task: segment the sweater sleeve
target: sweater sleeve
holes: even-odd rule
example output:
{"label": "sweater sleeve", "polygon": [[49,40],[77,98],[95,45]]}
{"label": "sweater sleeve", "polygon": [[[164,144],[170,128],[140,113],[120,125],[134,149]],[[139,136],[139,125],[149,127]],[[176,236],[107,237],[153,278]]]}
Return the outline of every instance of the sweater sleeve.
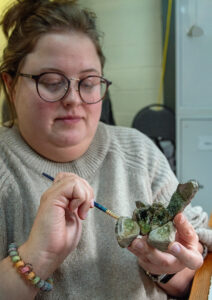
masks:
{"label": "sweater sleeve", "polygon": [[7,238],[6,217],[4,207],[3,207],[0,199],[0,260],[1,260],[6,257],[7,253],[7,243],[8,245]]}
{"label": "sweater sleeve", "polygon": [[3,164],[1,164],[1,169],[0,188],[0,260],[6,257],[7,253],[7,246],[8,242],[7,233],[8,230],[7,225],[7,200],[6,202],[7,195],[6,197],[7,192],[6,192],[8,184],[8,178],[6,170],[2,170],[4,169]]}
{"label": "sweater sleeve", "polygon": [[17,218],[20,222],[22,220],[19,209],[17,209],[18,206],[17,199],[20,198],[20,193],[18,185],[14,180],[13,173],[9,171],[4,161],[0,160],[0,217],[0,260],[7,256],[8,244],[14,241],[14,232],[18,232],[19,235],[21,235],[20,229],[16,221]]}

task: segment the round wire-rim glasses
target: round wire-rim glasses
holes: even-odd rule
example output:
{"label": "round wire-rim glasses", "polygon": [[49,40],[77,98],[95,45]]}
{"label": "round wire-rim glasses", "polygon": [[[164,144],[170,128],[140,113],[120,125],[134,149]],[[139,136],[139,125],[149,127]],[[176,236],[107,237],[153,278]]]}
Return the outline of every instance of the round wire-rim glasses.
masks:
{"label": "round wire-rim glasses", "polygon": [[[39,96],[42,100],[49,102],[56,102],[62,100],[68,93],[71,87],[72,89],[71,81],[77,81],[77,90],[79,94],[81,99],[84,103],[90,104],[94,104],[99,102],[103,100],[107,92],[109,87],[113,83],[101,76],[93,75],[89,75],[81,79],[76,78],[72,78],[68,79],[65,75],[58,72],[45,72],[38,75],[35,75],[23,73],[17,73],[18,76],[26,77],[34,80],[36,84],[36,89]],[[46,79],[44,78],[48,75],[58,76],[57,80],[61,78],[61,81],[51,82],[45,81],[43,83],[41,79]],[[99,88],[99,93],[95,93],[99,96],[95,98],[86,99],[85,95],[86,91],[88,96],[90,92],[90,96],[94,96],[95,87],[97,91]],[[58,91],[60,95],[50,99],[49,97],[48,99],[42,94],[48,93],[52,93],[51,96],[55,95]],[[93,95],[92,94],[92,88],[93,90]]]}

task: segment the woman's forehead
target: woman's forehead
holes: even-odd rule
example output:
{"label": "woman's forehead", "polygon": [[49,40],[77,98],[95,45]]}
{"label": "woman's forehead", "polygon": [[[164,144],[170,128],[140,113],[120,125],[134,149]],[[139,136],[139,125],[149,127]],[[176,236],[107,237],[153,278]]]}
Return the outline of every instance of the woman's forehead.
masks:
{"label": "woman's forehead", "polygon": [[94,44],[91,39],[84,34],[73,32],[61,32],[59,33],[49,33],[42,36],[37,42],[32,52],[27,55],[25,59],[24,68],[29,66],[39,68],[54,68],[59,69],[62,67],[73,67],[76,65],[80,68],[94,68],[101,71],[101,66],[100,59],[98,55]]}

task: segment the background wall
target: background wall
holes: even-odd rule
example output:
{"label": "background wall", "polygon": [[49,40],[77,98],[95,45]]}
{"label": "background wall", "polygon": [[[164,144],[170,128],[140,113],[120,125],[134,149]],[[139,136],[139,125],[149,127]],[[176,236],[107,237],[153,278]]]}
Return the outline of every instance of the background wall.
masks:
{"label": "background wall", "polygon": [[[2,14],[7,6],[14,1],[10,0],[1,0],[0,3],[0,15],[2,18]],[[1,29],[0,32],[0,47],[1,51],[2,51],[4,44],[5,40],[4,39],[4,37]]]}
{"label": "background wall", "polygon": [[97,13],[99,29],[105,33],[103,44],[103,48],[106,58],[105,72],[105,77],[111,80],[113,83],[110,89],[115,120],[117,125],[131,126],[132,120],[138,110],[147,105],[157,101],[160,78],[162,50],[162,30],[161,1],[149,0],[109,0],[105,1],[101,0],[80,0],[81,5],[95,11]]}

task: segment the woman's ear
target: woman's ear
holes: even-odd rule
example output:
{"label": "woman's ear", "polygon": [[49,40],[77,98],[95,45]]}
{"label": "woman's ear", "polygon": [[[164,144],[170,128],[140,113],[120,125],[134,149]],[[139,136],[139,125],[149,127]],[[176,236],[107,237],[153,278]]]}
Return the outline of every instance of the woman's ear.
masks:
{"label": "woman's ear", "polygon": [[13,79],[10,74],[9,74],[5,72],[2,73],[2,78],[4,82],[6,90],[8,94],[10,101],[13,102],[13,98],[12,96],[13,92],[12,91]]}

